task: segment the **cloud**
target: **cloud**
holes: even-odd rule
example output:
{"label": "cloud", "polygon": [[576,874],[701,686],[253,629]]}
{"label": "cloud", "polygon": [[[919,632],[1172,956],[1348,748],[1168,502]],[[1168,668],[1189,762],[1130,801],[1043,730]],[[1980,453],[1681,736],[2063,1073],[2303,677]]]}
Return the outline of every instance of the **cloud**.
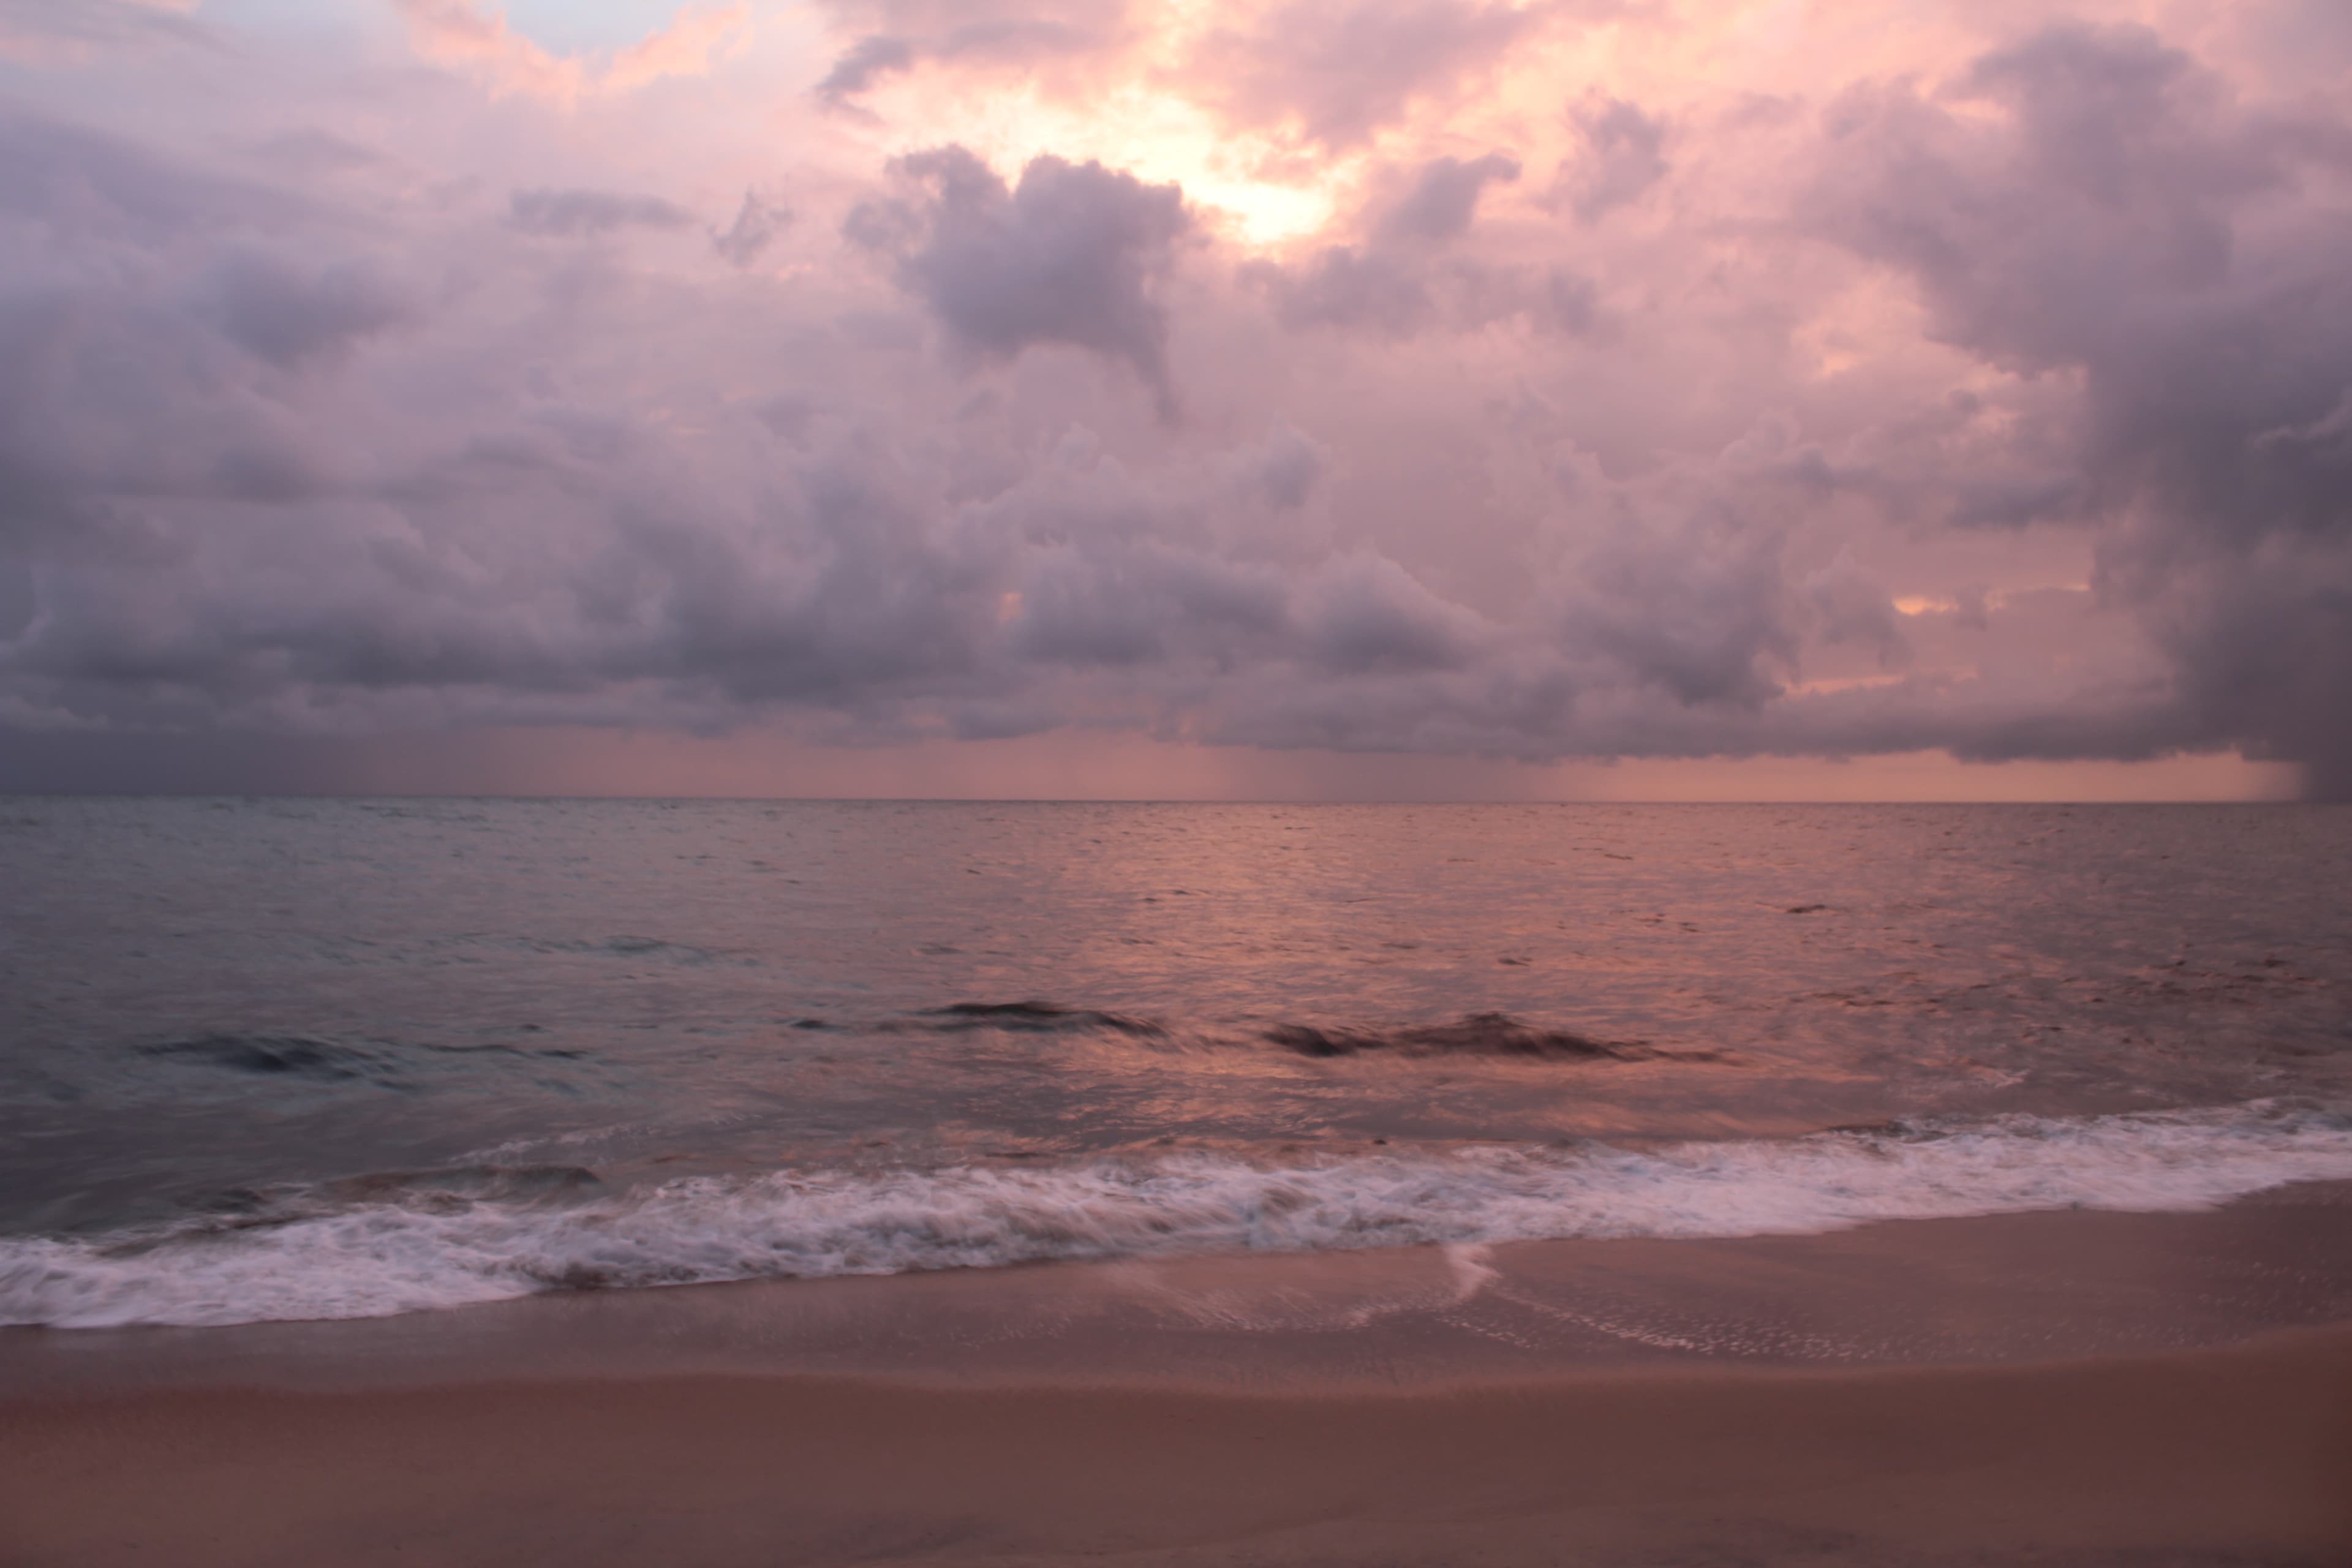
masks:
{"label": "cloud", "polygon": [[1360,243],[1327,246],[1302,267],[1259,261],[1244,267],[1242,276],[1268,296],[1278,321],[1294,330],[1324,328],[1402,340],[1433,328],[1472,329],[1522,312],[1573,322],[1572,331],[1590,327],[1594,305],[1588,290],[1564,279],[1547,292],[1528,270],[1441,254],[1468,235],[1486,187],[1517,180],[1521,165],[1507,154],[1491,153],[1468,162],[1448,154],[1424,163],[1411,174],[1401,194],[1373,202],[1360,221],[1370,232]]}
{"label": "cloud", "polygon": [[[772,723],[824,743],[1118,731],[1173,743],[1523,759],[1950,752],[1971,758],[2132,758],[2233,746],[2310,763],[2319,789],[2345,791],[2352,653],[2352,130],[2333,100],[2277,93],[2218,24],[2193,57],[2144,31],[1974,23],[1999,43],[1954,70],[1895,28],[1865,79],[1832,49],[1776,69],[1761,46],[1715,78],[1679,52],[1725,44],[1705,16],[1611,33],[1608,83],[1588,93],[1559,7],[1276,3],[1205,12],[900,0],[825,5],[835,79],[790,49],[695,94],[629,94],[614,61],[536,54],[483,6],[408,0],[458,70],[307,79],[265,30],[241,35],[185,95],[124,44],[20,71],[25,102],[110,104],[101,126],[16,109],[0,129],[0,746],[173,734],[314,778],[297,739],[583,723],[696,736]],[[1265,250],[1187,205],[1234,188],[1333,216]],[[989,157],[950,144],[887,163],[879,148],[937,134],[930,98],[987,88]],[[737,37],[707,9],[642,69],[719,60]],[[904,125],[838,112],[865,95]]]}
{"label": "cloud", "polygon": [[1092,162],[1077,165],[1049,155],[1031,161],[1012,188],[968,151],[951,146],[899,159],[893,170],[920,193],[912,197],[861,205],[851,213],[845,232],[854,244],[893,258],[901,285],[921,300],[959,344],[980,355],[1006,358],[1036,344],[1061,343],[1088,350],[1129,365],[1168,411],[1175,398],[1165,364],[1166,315],[1154,292],[1192,221],[1177,186],[1153,185]]}
{"label": "cloud", "polygon": [[1329,458],[1322,448],[1296,430],[1285,426],[1275,428],[1259,447],[1237,454],[1237,474],[1250,490],[1257,491],[1276,511],[1294,511],[1305,506],[1328,470]]}
{"label": "cloud", "polygon": [[284,369],[340,354],[359,342],[412,318],[414,310],[399,290],[364,266],[341,266],[314,270],[292,266],[268,255],[247,252],[228,256],[215,268],[208,283],[225,334],[255,355]]}
{"label": "cloud", "polygon": [[925,62],[990,74],[1028,75],[1042,67],[1077,62],[1115,52],[1135,37],[1138,8],[1121,0],[831,0],[827,6],[840,26],[856,35],[814,89],[818,97],[836,108],[849,106],[887,77],[908,73]]}
{"label": "cloud", "polygon": [[752,266],[795,219],[790,208],[755,193],[747,192],[731,225],[725,230],[712,233],[713,247],[719,256],[737,268]]}
{"label": "cloud", "polygon": [[740,3],[681,9],[668,26],[617,51],[597,82],[602,89],[625,92],[666,77],[707,75],[731,47],[741,43],[751,26],[751,6]]}
{"label": "cloud", "polygon": [[[797,340],[808,392],[794,420],[664,414],[660,386],[728,379],[710,358],[751,328],[733,309],[677,294],[545,292],[535,336],[449,313],[530,287],[542,247],[470,252],[475,291],[393,321],[385,273],[254,246],[227,235],[191,295],[168,239],[131,285],[15,300],[0,378],[7,470],[44,508],[30,614],[0,660],[0,689],[59,725],[369,732],[394,725],[580,721],[722,728],[780,709],[858,737],[1029,733],[1079,715],[1223,743],[1451,750],[1517,757],[1703,752],[1944,732],[1991,747],[2034,743],[1986,720],[1937,731],[1925,685],[1908,704],[1834,722],[1785,692],[1802,641],[1823,626],[1869,627],[1867,574],[1840,567],[1792,580],[1785,528],[1724,510],[1722,497],[1787,458],[1777,436],[1730,474],[1689,468],[1689,494],[1618,492],[1645,512],[1528,576],[1528,601],[1498,612],[1438,585],[1445,551],[1414,564],[1365,536],[1334,537],[1352,457],[1285,422],[1185,451],[1147,423],[1108,444],[1063,423],[1041,444],[951,401],[900,409],[912,382],[880,378],[872,347]],[[1036,343],[1066,343],[1164,376],[1164,322],[1151,289],[1188,228],[1178,193],[1098,167],[1040,159],[1012,186],[953,150],[913,158],[847,227],[969,352],[1011,360]],[[1451,215],[1391,221],[1431,190],[1489,185],[1503,168],[1437,162],[1414,170],[1363,218],[1402,252],[1435,263],[1475,234]],[[541,374],[593,326],[594,338],[640,345],[619,380],[599,383],[585,364]],[[268,377],[294,368],[314,378],[299,405],[272,395]],[[2031,690],[1983,706],[2012,726]],[[665,371],[652,344],[701,345]],[[971,426],[968,451],[936,451],[941,434]]]}
{"label": "cloud", "polygon": [[2327,440],[2296,441],[2295,431],[2323,432],[2352,378],[2352,230],[2341,208],[2298,198],[2305,182],[2352,169],[2342,120],[2242,106],[2214,75],[2143,29],[2059,26],[1984,56],[1965,77],[1951,108],[1895,87],[1851,95],[1834,112],[1832,150],[1811,210],[1824,232],[1911,275],[1947,339],[2004,367],[2081,375],[2084,415],[2074,458],[2084,505],[2106,521],[2098,560],[2105,591],[2140,614],[2172,657],[2185,728],[2197,742],[2305,762],[2323,794],[2352,794],[2352,731],[2341,719],[2352,683],[2352,466]]}
{"label": "cloud", "polygon": [[418,52],[435,63],[470,70],[499,93],[529,96],[568,106],[593,93],[630,91],[666,77],[705,75],[750,26],[750,10],[746,4],[684,7],[666,25],[602,63],[551,52],[509,25],[501,12],[484,9],[473,0],[393,0]]}
{"label": "cloud", "polygon": [[1439,310],[1423,268],[1414,261],[1355,245],[1328,247],[1306,267],[1293,271],[1272,264],[1255,264],[1247,272],[1267,290],[1277,319],[1292,329],[1324,327],[1370,331],[1392,337],[1411,336],[1436,321]]}
{"label": "cloud", "polygon": [[670,202],[655,196],[576,188],[537,188],[515,191],[510,195],[509,221],[517,230],[535,236],[559,237],[594,237],[634,226],[661,230],[683,228],[692,223],[692,215]]}
{"label": "cloud", "polygon": [[1215,28],[1201,40],[1184,72],[1193,90],[1234,125],[1283,130],[1306,143],[1333,151],[1360,146],[1420,100],[1444,100],[1461,92],[1549,17],[1551,7],[1444,0],[1290,0],[1260,12],[1244,26]]}
{"label": "cloud", "polygon": [[[1813,614],[1814,623],[1822,640],[1831,645],[1855,643],[1870,647],[1882,668],[1909,664],[1914,652],[1903,627],[1903,619],[1882,577],[1857,561],[1849,550],[1842,550],[1831,562],[1803,576],[1800,590]],[[1985,621],[1982,592],[1974,595],[1973,613],[1979,625]]]}
{"label": "cloud", "polygon": [[1518,161],[1502,153],[1491,153],[1468,163],[1450,155],[1433,160],[1421,169],[1405,195],[1381,218],[1378,236],[1386,242],[1441,244],[1460,238],[1468,231],[1486,185],[1494,183],[1510,183],[1518,179],[1521,170]]}
{"label": "cloud", "polygon": [[1579,662],[1604,667],[1614,683],[1659,689],[1683,708],[1721,708],[1755,712],[1782,689],[1775,667],[1786,668],[1795,658],[1797,640],[1781,566],[1782,540],[1771,531],[1740,528],[1729,520],[1696,521],[1673,530],[1620,529],[1580,561],[1559,611],[1560,643]]}
{"label": "cloud", "polygon": [[223,44],[215,29],[186,15],[194,5],[168,0],[0,0],[0,58],[35,62],[56,60],[68,63],[90,59],[103,47],[165,44],[218,49]]}
{"label": "cloud", "polygon": [[437,64],[459,66],[477,72],[501,92],[524,94],[562,101],[574,100],[588,88],[590,75],[581,61],[551,54],[524,35],[510,28],[501,14],[482,12],[469,0],[394,0],[420,54]]}
{"label": "cloud", "polygon": [[840,58],[815,89],[820,95],[837,103],[866,92],[880,78],[910,70],[917,58],[914,47],[908,40],[885,35],[872,35],[860,39]]}
{"label": "cloud", "polygon": [[1454,668],[1469,663],[1492,634],[1481,616],[1434,594],[1394,562],[1376,555],[1360,553],[1338,558],[1321,568],[1307,586],[1301,615],[1303,652],[1316,667],[1340,673],[1409,672]]}
{"label": "cloud", "polygon": [[300,196],[194,166],[112,134],[42,117],[0,110],[0,210],[47,225],[55,231],[158,243],[173,231],[274,226],[294,221],[313,209]]}
{"label": "cloud", "polygon": [[299,174],[331,174],[379,168],[386,162],[383,154],[350,140],[311,126],[273,132],[251,142],[249,150],[263,160]]}
{"label": "cloud", "polygon": [[1583,224],[1595,223],[1612,210],[1635,202],[1666,176],[1670,166],[1664,155],[1666,127],[1633,102],[1598,96],[1575,110],[1572,117],[1582,135],[1585,145],[1579,155],[1561,166],[1555,193]]}

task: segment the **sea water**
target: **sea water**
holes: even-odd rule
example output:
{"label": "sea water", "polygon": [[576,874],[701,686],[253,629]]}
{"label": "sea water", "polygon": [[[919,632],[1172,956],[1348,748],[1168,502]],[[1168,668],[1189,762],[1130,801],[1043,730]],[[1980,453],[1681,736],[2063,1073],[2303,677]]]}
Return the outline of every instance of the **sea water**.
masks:
{"label": "sea water", "polygon": [[2192,1209],[2288,1181],[2352,1177],[2352,811],[2324,807],[990,805],[878,803],[19,799],[0,801],[0,1323],[89,1326],[377,1316],[546,1291],[1107,1258],[1606,1237],[1733,1237],[2042,1208]]}

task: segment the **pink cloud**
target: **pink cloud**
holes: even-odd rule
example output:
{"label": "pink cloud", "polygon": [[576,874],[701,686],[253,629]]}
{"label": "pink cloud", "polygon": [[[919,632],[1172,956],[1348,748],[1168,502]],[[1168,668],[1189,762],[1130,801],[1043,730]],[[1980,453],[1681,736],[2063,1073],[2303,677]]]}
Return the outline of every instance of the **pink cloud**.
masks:
{"label": "pink cloud", "polygon": [[552,53],[509,25],[500,12],[478,5],[474,0],[395,0],[418,51],[428,60],[477,73],[497,93],[524,95],[569,105],[588,93],[628,91],[665,77],[705,75],[744,37],[751,19],[746,4],[685,7],[664,27],[616,53],[605,63]]}

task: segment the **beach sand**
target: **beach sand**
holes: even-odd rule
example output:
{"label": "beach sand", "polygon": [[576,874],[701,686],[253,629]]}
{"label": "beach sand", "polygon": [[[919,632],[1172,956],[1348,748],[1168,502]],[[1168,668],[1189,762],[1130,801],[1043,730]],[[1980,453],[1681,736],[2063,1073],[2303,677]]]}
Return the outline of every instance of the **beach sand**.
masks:
{"label": "beach sand", "polygon": [[12,1568],[337,1564],[773,1565],[877,1561],[1192,1564],[2110,1564],[2116,1568],[2352,1563],[2352,1219],[2340,1187],[2291,1192],[2204,1215],[2034,1215],[1725,1243],[1549,1243],[1469,1258],[1428,1252],[1087,1268],[553,1298],[382,1322],[0,1336],[8,1397],[0,1436],[0,1562]]}

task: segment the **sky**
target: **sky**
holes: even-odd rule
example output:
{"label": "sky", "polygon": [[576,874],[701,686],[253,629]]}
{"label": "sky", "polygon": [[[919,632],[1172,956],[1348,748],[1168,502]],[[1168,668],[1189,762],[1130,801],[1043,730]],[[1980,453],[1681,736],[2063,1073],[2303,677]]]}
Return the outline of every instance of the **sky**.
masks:
{"label": "sky", "polygon": [[1233,798],[2352,798],[2352,44],[2343,0],[0,0],[0,789]]}

